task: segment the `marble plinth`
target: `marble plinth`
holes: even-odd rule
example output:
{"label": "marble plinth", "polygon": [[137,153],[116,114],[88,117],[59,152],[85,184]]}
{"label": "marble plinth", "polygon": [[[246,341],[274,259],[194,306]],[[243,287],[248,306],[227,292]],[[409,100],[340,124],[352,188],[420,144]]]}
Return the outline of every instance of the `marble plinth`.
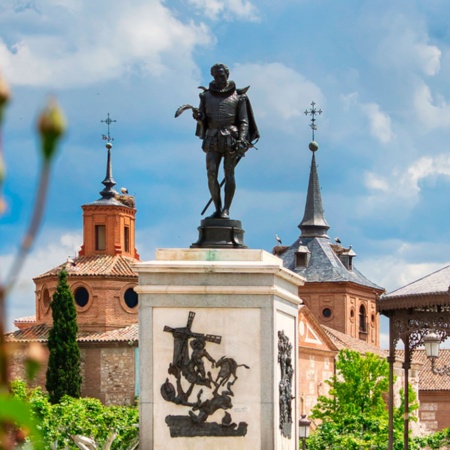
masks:
{"label": "marble plinth", "polygon": [[[140,407],[140,446],[142,450],[159,449],[231,450],[255,449],[270,450],[275,449],[298,450],[297,425],[298,421],[297,354],[298,344],[297,319],[298,307],[301,302],[297,295],[298,287],[304,283],[303,278],[283,268],[281,259],[261,250],[235,249],[162,249],[157,251],[155,260],[135,264],[140,279],[136,290],[139,295]],[[292,359],[287,360],[290,369],[286,372],[286,357],[280,359],[281,334],[292,347]],[[280,425],[280,412],[285,412],[290,403],[291,416]],[[191,368],[196,374],[196,384],[189,381]],[[282,394],[288,387],[291,391],[293,399]],[[190,363],[178,365],[181,356]],[[286,373],[292,378],[292,387],[287,383]],[[227,364],[232,370],[221,370]],[[208,356],[203,353],[202,344]]]}

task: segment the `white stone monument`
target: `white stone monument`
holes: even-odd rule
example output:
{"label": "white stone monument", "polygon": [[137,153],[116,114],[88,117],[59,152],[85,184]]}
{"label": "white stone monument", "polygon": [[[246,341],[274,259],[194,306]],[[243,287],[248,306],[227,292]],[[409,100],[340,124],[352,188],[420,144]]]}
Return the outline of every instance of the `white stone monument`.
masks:
{"label": "white stone monument", "polygon": [[299,303],[298,286],[303,285],[305,279],[284,268],[280,259],[262,250],[192,248],[188,249],[162,249],[157,251],[156,260],[138,263],[139,284],[136,289],[139,294],[140,404],[140,449],[244,450],[298,449],[298,415],[297,356],[298,348],[297,315]]}

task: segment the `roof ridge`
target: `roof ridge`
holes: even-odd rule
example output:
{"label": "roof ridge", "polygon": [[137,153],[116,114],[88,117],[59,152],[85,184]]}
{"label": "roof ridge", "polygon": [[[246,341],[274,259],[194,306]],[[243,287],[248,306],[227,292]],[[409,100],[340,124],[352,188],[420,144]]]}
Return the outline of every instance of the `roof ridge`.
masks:
{"label": "roof ridge", "polygon": [[[387,297],[393,294],[398,291],[406,288],[421,281],[434,275],[446,269],[450,269],[450,265],[447,265],[435,271],[421,277],[421,278],[417,279],[390,292],[385,295]],[[404,294],[407,295],[415,295],[413,294]],[[433,291],[436,292],[443,292],[441,291]],[[450,281],[449,283],[449,289],[450,287]]]}

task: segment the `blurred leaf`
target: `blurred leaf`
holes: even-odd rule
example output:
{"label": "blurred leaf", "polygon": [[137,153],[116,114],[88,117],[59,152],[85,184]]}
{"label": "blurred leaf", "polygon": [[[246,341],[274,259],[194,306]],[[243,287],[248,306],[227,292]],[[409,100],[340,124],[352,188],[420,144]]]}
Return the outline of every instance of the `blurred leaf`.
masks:
{"label": "blurred leaf", "polygon": [[22,429],[26,429],[29,433],[34,446],[34,450],[44,449],[40,434],[33,419],[29,406],[21,400],[6,394],[0,394],[0,423],[11,423]]}

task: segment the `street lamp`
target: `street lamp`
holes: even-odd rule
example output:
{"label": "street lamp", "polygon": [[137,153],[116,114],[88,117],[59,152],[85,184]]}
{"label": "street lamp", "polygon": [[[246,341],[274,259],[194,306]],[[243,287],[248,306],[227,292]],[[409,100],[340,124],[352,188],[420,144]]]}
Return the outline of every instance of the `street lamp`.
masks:
{"label": "street lamp", "polygon": [[434,374],[439,375],[446,375],[450,376],[450,366],[444,366],[441,368],[435,368],[435,362],[439,355],[439,347],[441,339],[436,332],[431,331],[423,338],[425,349],[426,354],[428,358],[431,362],[431,369]]}
{"label": "street lamp", "polygon": [[306,415],[302,414],[298,424],[299,438],[300,440],[301,438],[303,442],[302,445],[302,449],[305,450],[306,448],[306,440],[309,436],[310,427],[311,421],[307,419]]}

